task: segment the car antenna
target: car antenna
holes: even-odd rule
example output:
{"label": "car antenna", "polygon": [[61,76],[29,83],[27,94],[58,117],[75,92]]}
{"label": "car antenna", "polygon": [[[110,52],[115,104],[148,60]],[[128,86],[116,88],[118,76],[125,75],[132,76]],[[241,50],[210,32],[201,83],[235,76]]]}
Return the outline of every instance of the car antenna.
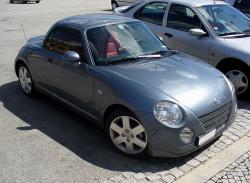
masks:
{"label": "car antenna", "polygon": [[21,25],[22,31],[24,36],[25,42],[28,43],[26,35],[22,24]]}
{"label": "car antenna", "polygon": [[27,38],[22,24],[21,25],[21,26],[24,37],[26,44],[29,49],[29,53],[31,54],[31,50],[29,46]]}

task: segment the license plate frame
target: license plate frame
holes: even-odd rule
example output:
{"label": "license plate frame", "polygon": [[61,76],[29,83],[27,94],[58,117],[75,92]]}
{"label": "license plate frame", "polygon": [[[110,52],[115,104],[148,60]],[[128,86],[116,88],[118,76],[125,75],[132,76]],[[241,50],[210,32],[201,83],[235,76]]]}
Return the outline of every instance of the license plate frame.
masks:
{"label": "license plate frame", "polygon": [[216,133],[217,130],[215,129],[213,130],[208,133],[204,135],[199,137],[198,140],[198,145],[200,146],[207,142],[215,137]]}

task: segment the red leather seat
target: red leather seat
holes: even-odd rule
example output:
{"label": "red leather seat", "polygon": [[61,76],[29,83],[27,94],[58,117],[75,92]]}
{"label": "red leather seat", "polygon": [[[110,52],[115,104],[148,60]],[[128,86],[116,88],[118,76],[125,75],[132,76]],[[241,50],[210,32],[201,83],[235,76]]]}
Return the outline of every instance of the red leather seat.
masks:
{"label": "red leather seat", "polygon": [[106,57],[109,58],[115,57],[119,55],[119,44],[115,38],[111,35],[111,36],[107,44],[107,53]]}

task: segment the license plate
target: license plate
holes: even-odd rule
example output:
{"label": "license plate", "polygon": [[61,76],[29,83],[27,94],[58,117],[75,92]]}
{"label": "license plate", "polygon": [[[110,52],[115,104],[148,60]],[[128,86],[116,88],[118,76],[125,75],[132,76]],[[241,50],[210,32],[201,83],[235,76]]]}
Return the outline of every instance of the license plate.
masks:
{"label": "license plate", "polygon": [[201,145],[205,143],[214,137],[215,137],[216,133],[216,129],[214,129],[214,130],[203,136],[199,137],[198,145],[200,146]]}

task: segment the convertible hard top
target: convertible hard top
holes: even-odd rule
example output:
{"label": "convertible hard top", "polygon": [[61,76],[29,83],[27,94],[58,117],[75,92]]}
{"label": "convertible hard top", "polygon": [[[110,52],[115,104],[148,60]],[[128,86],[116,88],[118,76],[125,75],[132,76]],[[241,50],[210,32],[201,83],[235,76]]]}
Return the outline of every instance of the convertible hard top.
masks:
{"label": "convertible hard top", "polygon": [[101,14],[94,14],[78,15],[66,18],[59,21],[54,25],[56,26],[63,25],[80,27],[84,29],[87,29],[92,27],[103,26],[110,24],[115,24],[134,21],[139,21],[137,20],[125,17],[112,14],[103,14],[99,13]]}

